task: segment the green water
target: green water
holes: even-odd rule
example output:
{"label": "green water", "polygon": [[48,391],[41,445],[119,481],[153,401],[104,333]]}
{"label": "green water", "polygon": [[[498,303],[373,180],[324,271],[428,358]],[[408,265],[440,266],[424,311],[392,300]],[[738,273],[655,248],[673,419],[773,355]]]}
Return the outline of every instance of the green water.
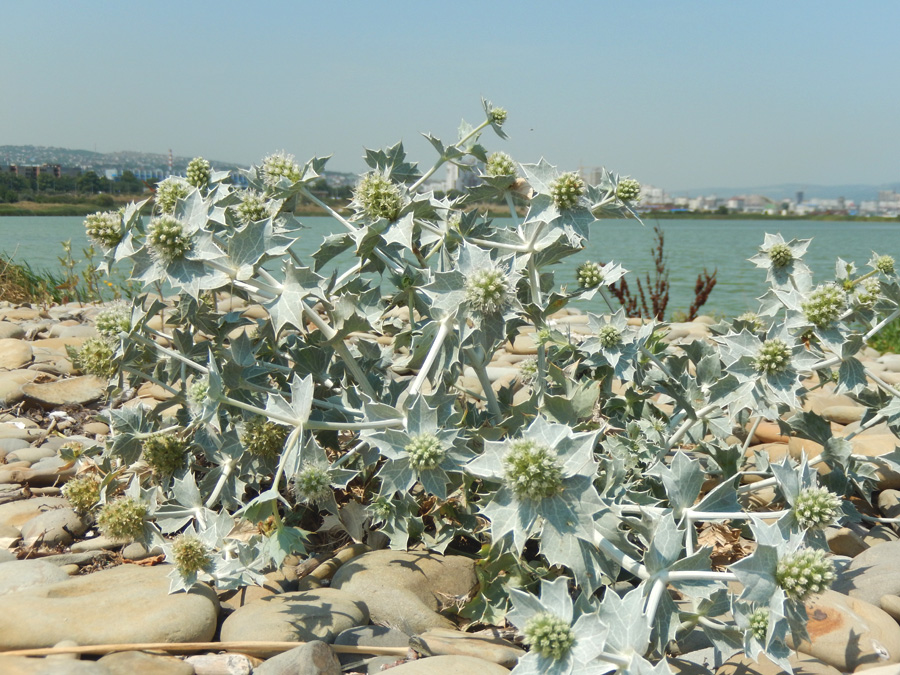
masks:
{"label": "green water", "polygon": [[[718,282],[704,311],[733,315],[758,308],[755,298],[764,293],[764,272],[746,261],[762,242],[765,232],[779,232],[786,238],[814,238],[805,259],[819,282],[833,278],[836,257],[864,266],[873,250],[900,259],[900,227],[895,223],[745,220],[668,220],[661,223],[665,236],[665,251],[670,271],[671,298],[668,311],[688,308],[693,298],[693,288],[698,272],[705,267],[709,270],[718,269]],[[88,245],[81,217],[0,217],[0,251],[37,269],[60,270],[61,241],[71,240],[74,257],[79,258],[82,249]],[[634,221],[609,220],[597,225],[586,250],[555,267],[557,284],[574,284],[574,268],[584,260],[615,260],[632,272],[628,278],[632,287],[636,291],[635,274],[643,276],[652,269],[651,250],[654,246],[653,221],[642,226]],[[337,231],[335,221],[326,217],[308,217],[301,220],[307,227],[294,250],[304,261],[317,248],[325,235]],[[604,311],[601,304],[583,307],[593,311]]]}

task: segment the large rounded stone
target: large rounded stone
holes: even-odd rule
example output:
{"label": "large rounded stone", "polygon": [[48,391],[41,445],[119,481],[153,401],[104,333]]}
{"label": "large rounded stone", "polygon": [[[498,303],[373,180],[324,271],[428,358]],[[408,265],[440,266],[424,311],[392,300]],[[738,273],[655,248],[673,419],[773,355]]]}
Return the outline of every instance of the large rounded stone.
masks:
{"label": "large rounded stone", "polygon": [[[805,602],[808,616],[807,630],[811,639],[795,646],[798,650],[817,658],[843,672],[851,672],[860,667],[871,667],[900,662],[900,626],[883,610],[864,601],[832,591],[826,591]],[[789,635],[786,641],[788,646],[795,647]]]}
{"label": "large rounded stone", "polygon": [[321,641],[311,641],[269,659],[253,669],[253,675],[341,675],[341,665],[336,655],[329,646]]}
{"label": "large rounded stone", "polygon": [[7,562],[0,563],[0,596],[34,587],[65,581],[68,579],[68,575],[57,566],[40,560],[14,560]]}
{"label": "large rounded stone", "polygon": [[6,320],[0,320],[0,338],[5,339],[20,339],[25,337],[25,330],[17,324]]}
{"label": "large rounded stone", "polygon": [[883,595],[900,595],[900,541],[890,541],[870,548],[856,556],[845,570],[843,570],[831,589],[877,606]]}
{"label": "large rounded stone", "polygon": [[38,377],[41,373],[31,370],[20,370],[5,372],[0,372],[0,404],[7,406],[17,402],[24,398],[23,385],[31,382]]}
{"label": "large rounded stone", "polygon": [[432,629],[410,639],[410,646],[421,654],[432,656],[445,655],[467,655],[493,662],[508,668],[514,668],[519,658],[525,655],[525,651],[512,643],[502,638],[470,634],[455,630],[441,629]]}
{"label": "large rounded stone", "polygon": [[390,669],[391,675],[507,675],[510,671],[501,665],[470,656],[454,655],[428,657],[405,663]]}
{"label": "large rounded stone", "polygon": [[30,499],[0,504],[0,525],[7,525],[20,529],[22,525],[36,516],[48,510],[69,507],[68,501],[62,497],[38,497]]}
{"label": "large rounded stone", "polygon": [[133,651],[106,654],[96,662],[107,668],[111,675],[194,675],[195,669],[190,665],[174,657]]}
{"label": "large rounded stone", "polygon": [[332,579],[332,588],[338,588],[364,599],[375,622],[397,628],[410,635],[419,634],[431,628],[455,628],[455,624],[436,612],[448,598],[466,596],[476,583],[473,560],[462,556],[443,556],[431,553],[380,550],[363,554],[340,567]]}
{"label": "large rounded stone", "polygon": [[18,369],[31,362],[33,357],[31,345],[27,342],[17,339],[6,338],[8,339],[0,339],[0,369],[7,370],[13,370]]}
{"label": "large rounded stone", "polygon": [[22,525],[21,529],[23,544],[28,547],[39,545],[52,548],[62,545],[69,545],[78,537],[84,534],[88,528],[88,523],[71,508],[64,508],[47,511],[31,519]]}
{"label": "large rounded stone", "polygon": [[123,565],[65,581],[4,595],[0,615],[0,650],[49,647],[63,640],[72,640],[83,645],[112,643],[209,641],[215,633],[218,608],[215,592],[203,585],[195,586],[190,592],[169,594],[171,565],[150,566]]}
{"label": "large rounded stone", "polygon": [[7,656],[0,655],[0,673],[7,675],[115,675],[107,668],[98,662],[74,660],[60,660],[49,658],[38,658]]}
{"label": "large rounded stone", "polygon": [[108,382],[104,379],[91,375],[87,375],[58,381],[38,384],[32,383],[23,385],[22,390],[27,398],[44,406],[82,405],[98,400],[105,394]]}
{"label": "large rounded stone", "polygon": [[319,640],[330,642],[343,630],[368,623],[369,613],[366,604],[357,597],[331,587],[316,590],[270,595],[240,607],[224,621],[221,631],[221,640],[228,641],[261,640],[266,641],[300,641]]}

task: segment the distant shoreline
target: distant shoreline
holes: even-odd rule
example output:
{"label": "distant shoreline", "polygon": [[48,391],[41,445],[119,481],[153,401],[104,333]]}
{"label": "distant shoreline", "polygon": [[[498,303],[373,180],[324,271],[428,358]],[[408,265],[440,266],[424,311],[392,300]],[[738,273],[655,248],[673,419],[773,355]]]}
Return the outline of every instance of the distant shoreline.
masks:
{"label": "distant shoreline", "polygon": [[[639,213],[641,219],[646,221],[659,220],[773,220],[830,221],[892,222],[900,222],[900,219],[882,216],[855,216],[839,214],[773,215],[740,213],[726,214],[703,212],[669,212],[661,211]],[[90,203],[52,203],[19,202],[15,203],[0,203],[0,217],[59,216],[84,216],[104,209]],[[503,217],[509,213],[507,207],[499,204],[472,204],[473,209],[489,212],[493,217]],[[326,216],[330,214],[316,204],[302,204],[296,209],[295,214],[317,216]],[[123,199],[118,197],[114,206],[109,208],[117,208],[133,200],[133,198]],[[346,204],[336,204],[332,207],[339,212],[346,212]],[[524,216],[524,209],[519,209],[519,215]]]}

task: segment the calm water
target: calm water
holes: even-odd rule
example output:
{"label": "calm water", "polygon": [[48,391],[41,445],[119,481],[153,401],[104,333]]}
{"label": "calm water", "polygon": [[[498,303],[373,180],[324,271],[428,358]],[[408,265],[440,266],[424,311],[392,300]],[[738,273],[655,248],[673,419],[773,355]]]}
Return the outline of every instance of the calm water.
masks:
{"label": "calm water", "polygon": [[[832,278],[836,256],[863,266],[874,250],[900,259],[900,226],[894,223],[746,220],[660,220],[665,236],[665,251],[670,269],[671,298],[668,311],[687,308],[693,298],[693,286],[700,269],[718,269],[718,282],[704,310],[733,315],[758,308],[755,299],[764,292],[765,273],[746,261],[761,243],[765,232],[780,233],[786,238],[814,238],[805,259],[820,282]],[[0,221],[0,252],[30,264],[35,269],[58,270],[63,240],[70,240],[77,259],[87,245],[81,217],[2,217]],[[635,274],[645,275],[652,267],[651,250],[655,244],[651,220],[643,227],[635,222],[609,220],[597,226],[587,249],[556,267],[557,284],[574,283],[574,268],[584,260],[615,260],[633,273],[628,276],[632,289],[636,290]],[[324,235],[337,231],[334,221],[325,217],[309,217],[302,220],[308,228],[296,245],[296,251],[303,260],[316,249]],[[584,307],[602,312],[602,306]]]}

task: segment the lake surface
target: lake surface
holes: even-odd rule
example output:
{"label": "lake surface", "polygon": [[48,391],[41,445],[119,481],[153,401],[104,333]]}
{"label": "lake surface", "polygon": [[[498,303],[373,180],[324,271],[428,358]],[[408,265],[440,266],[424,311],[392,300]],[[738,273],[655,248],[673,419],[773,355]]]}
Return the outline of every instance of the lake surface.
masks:
{"label": "lake surface", "polygon": [[[863,265],[869,260],[873,250],[900,259],[900,224],[885,222],[844,222],[745,220],[659,220],[665,236],[665,252],[670,271],[671,298],[668,311],[687,309],[693,299],[693,287],[698,274],[703,268],[718,269],[718,282],[703,311],[734,315],[758,308],[757,298],[765,291],[765,272],[747,261],[762,243],[765,232],[780,233],[786,238],[813,238],[812,243],[804,259],[813,270],[817,283],[833,279],[836,257]],[[82,249],[88,246],[81,217],[0,217],[0,251],[36,269],[60,270],[59,256],[63,254],[61,241],[71,240],[74,258],[80,259]],[[575,267],[584,260],[617,261],[632,273],[627,277],[632,290],[636,291],[636,274],[643,276],[652,270],[652,249],[655,244],[652,219],[643,226],[633,220],[607,220],[595,226],[587,249],[555,267],[557,284],[574,284]],[[329,217],[306,217],[301,220],[307,227],[294,249],[304,261],[318,246],[324,236],[340,230]],[[602,302],[588,306],[581,305],[585,310],[604,311]]]}

